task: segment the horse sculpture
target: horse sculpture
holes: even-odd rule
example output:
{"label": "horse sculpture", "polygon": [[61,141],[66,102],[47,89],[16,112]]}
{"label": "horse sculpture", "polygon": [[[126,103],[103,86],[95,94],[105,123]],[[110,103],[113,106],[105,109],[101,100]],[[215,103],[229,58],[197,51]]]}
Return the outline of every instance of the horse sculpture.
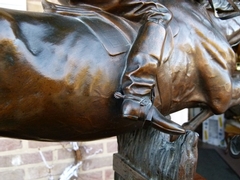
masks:
{"label": "horse sculpture", "polygon": [[[48,13],[23,12],[5,9],[0,9],[0,136],[47,141],[80,141],[109,137],[144,127],[142,122],[121,118],[121,101],[114,98],[114,93],[119,90],[121,77],[126,63],[126,56],[136,36],[141,24],[105,12],[93,7],[88,11],[80,7],[67,7],[52,4],[48,4]],[[162,52],[163,62],[157,74],[158,87],[155,87],[155,99],[154,104],[162,114],[167,115],[184,108],[197,107],[202,107],[203,111],[192,120],[182,126],[193,131],[199,124],[212,115],[223,113],[230,107],[240,103],[240,81],[233,77],[236,57],[233,47],[239,44],[240,36],[240,17],[237,16],[227,20],[222,20],[214,16],[214,12],[208,10],[204,4],[187,0],[178,1],[172,0],[161,2],[172,12],[173,16],[169,29],[171,33],[167,38],[167,44]]]}

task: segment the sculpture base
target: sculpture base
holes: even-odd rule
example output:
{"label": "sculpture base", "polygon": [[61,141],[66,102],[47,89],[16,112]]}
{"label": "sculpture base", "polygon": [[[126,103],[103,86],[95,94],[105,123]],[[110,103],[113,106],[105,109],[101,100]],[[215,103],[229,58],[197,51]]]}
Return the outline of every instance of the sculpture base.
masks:
{"label": "sculpture base", "polygon": [[194,178],[196,171],[198,151],[197,150],[198,134],[194,132],[189,131],[184,135],[179,136],[177,140],[173,142],[169,141],[170,137],[169,135],[158,131],[150,127],[149,128],[135,131],[135,132],[124,134],[117,137],[118,141],[118,153],[114,154],[113,167],[115,174],[115,180],[130,180],[128,179],[146,180],[150,179],[157,180],[176,180],[186,180],[186,179],[190,180]]}

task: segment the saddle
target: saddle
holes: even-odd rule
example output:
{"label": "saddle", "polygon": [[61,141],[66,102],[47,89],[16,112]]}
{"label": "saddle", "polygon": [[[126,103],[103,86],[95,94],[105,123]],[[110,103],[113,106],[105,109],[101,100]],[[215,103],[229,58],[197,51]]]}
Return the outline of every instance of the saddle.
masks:
{"label": "saddle", "polygon": [[[60,3],[64,3],[61,5],[55,4],[44,0],[42,1],[43,7],[45,12],[49,12],[54,13],[75,17],[79,19],[79,21],[83,22],[99,40],[105,48],[107,52],[111,55],[116,55],[127,52],[135,39],[138,31],[141,25],[141,24],[134,22],[107,12],[95,6],[84,4],[80,6],[69,5],[65,0],[59,0]],[[178,24],[176,20],[172,19],[169,26],[169,30],[174,37],[178,34],[179,28]]]}
{"label": "saddle", "polygon": [[43,5],[44,11],[47,12],[55,13],[67,16],[71,16],[76,18],[88,27],[88,28],[98,39],[102,44],[106,50],[110,55],[117,55],[128,51],[136,35],[136,31],[139,27],[127,20],[113,15],[106,12],[94,6],[86,5],[82,5],[77,7],[75,6],[58,5],[47,1],[42,1]]}

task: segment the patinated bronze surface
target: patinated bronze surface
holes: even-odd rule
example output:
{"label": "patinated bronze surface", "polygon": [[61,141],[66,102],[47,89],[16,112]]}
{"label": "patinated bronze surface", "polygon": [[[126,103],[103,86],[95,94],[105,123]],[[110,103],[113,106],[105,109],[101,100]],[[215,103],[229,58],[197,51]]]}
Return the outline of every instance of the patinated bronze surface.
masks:
{"label": "patinated bronze surface", "polygon": [[[138,32],[144,25],[149,16],[145,16],[140,10],[140,16],[133,16],[137,13],[129,13],[137,7],[135,2],[131,7],[131,1],[123,3],[109,4],[102,6],[98,5],[98,1],[91,5],[87,0],[84,5],[76,1],[75,6],[57,6],[49,4],[45,4],[48,13],[39,13],[23,12],[4,9],[0,9],[0,132],[1,136],[50,141],[83,140],[89,140],[107,137],[142,128],[144,122],[122,118],[122,101],[115,98],[114,93],[124,89],[122,82],[123,73],[126,68],[130,67],[127,63],[132,51],[135,40],[140,37]],[[165,28],[164,45],[160,47],[158,56],[153,56],[158,59],[153,75],[150,79],[154,79],[155,86],[152,87],[155,93],[153,105],[164,115],[189,107],[203,107],[203,112],[192,121],[183,126],[187,129],[193,129],[209,116],[225,112],[228,108],[239,103],[240,91],[240,85],[238,80],[232,77],[234,70],[236,58],[233,47],[239,43],[240,35],[240,16],[235,16],[226,20],[222,20],[214,16],[214,11],[209,10],[204,4],[188,0],[174,1],[176,0],[162,1],[145,3],[144,8],[150,6],[159,7],[158,3],[163,4],[173,15]],[[152,46],[159,45],[159,38],[151,38]],[[149,36],[141,36],[140,40],[144,42],[149,40]],[[123,6],[128,13],[121,14]],[[150,92],[147,97],[153,96]]]}
{"label": "patinated bronze surface", "polygon": [[127,180],[131,179],[142,180],[150,180],[148,179],[157,180],[188,180],[193,179],[195,172],[196,174],[198,151],[197,145],[198,143],[198,134],[191,131],[187,131],[186,134],[182,135],[174,142],[169,142],[169,135],[165,133],[160,132],[151,128],[143,129],[128,133],[118,136],[118,153],[114,155],[113,164],[113,168],[117,174],[115,177],[115,180]]}

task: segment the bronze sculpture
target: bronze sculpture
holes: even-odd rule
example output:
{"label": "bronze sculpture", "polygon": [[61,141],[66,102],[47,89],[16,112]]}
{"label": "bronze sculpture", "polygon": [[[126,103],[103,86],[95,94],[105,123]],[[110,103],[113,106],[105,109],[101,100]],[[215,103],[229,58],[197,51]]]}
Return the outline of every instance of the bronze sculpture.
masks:
{"label": "bronze sculpture", "polygon": [[[45,7],[50,13],[34,13],[0,9],[0,104],[1,108],[0,115],[0,136],[50,141],[83,140],[89,140],[107,137],[142,128],[143,121],[132,121],[122,117],[121,107],[122,102],[114,98],[114,93],[129,86],[129,79],[122,81],[128,85],[121,85],[122,73],[126,67],[131,69],[131,64],[126,66],[127,58],[135,56],[138,49],[131,48],[135,41],[147,40],[148,36],[144,38],[137,35],[138,30],[143,27],[142,23],[128,20],[91,5],[71,6],[63,6],[51,4],[46,2]],[[199,106],[204,108],[203,112],[190,122],[183,125],[187,129],[193,129],[205,119],[215,113],[222,113],[230,107],[239,103],[240,91],[240,85],[237,79],[232,78],[236,56],[232,47],[239,43],[239,15],[227,20],[222,20],[214,16],[214,12],[207,10],[206,5],[200,2],[186,1],[182,0],[177,3],[173,1],[157,1],[165,5],[173,15],[164,38],[164,47],[162,47],[163,42],[154,43],[159,50],[157,62],[153,62],[154,68],[150,68],[149,75],[153,87],[143,90],[148,92],[142,96],[147,96],[149,101],[153,88],[155,93],[154,105],[161,113],[165,115],[184,108]],[[175,126],[173,122],[169,121],[170,126],[173,123],[173,131],[163,128],[161,130],[172,133],[182,133],[181,127]],[[150,2],[145,4],[163,7],[159,4]],[[130,93],[124,90],[128,97],[132,98]],[[144,109],[143,116],[149,115]],[[164,29],[158,31],[164,34]],[[154,65],[160,61],[161,65]],[[154,75],[156,71],[156,83]],[[134,111],[138,110],[138,106]]]}
{"label": "bronze sculpture", "polygon": [[[177,124],[166,118],[156,109],[152,103],[154,100],[154,87],[156,84],[156,72],[160,65],[162,60],[161,54],[161,49],[164,47],[167,34],[166,30],[170,21],[171,21],[172,16],[166,7],[161,4],[150,2],[126,1],[101,1],[97,3],[100,8],[108,12],[111,12],[122,17],[126,17],[131,20],[133,19],[136,22],[143,22],[132,45],[126,57],[127,60],[125,69],[122,77],[120,81],[121,85],[121,92],[115,93],[115,97],[119,99],[123,99],[122,108],[122,115],[123,117],[135,120],[149,121],[155,128],[168,133],[177,134],[184,134],[185,130]],[[96,3],[95,1],[83,1],[83,2],[91,5]],[[83,8],[83,4],[82,1],[73,1],[76,2],[81,2],[79,7]],[[44,2],[46,10],[49,5],[48,5],[47,1]],[[65,1],[60,1],[65,4],[69,4]],[[90,8],[85,7],[87,12]]]}

